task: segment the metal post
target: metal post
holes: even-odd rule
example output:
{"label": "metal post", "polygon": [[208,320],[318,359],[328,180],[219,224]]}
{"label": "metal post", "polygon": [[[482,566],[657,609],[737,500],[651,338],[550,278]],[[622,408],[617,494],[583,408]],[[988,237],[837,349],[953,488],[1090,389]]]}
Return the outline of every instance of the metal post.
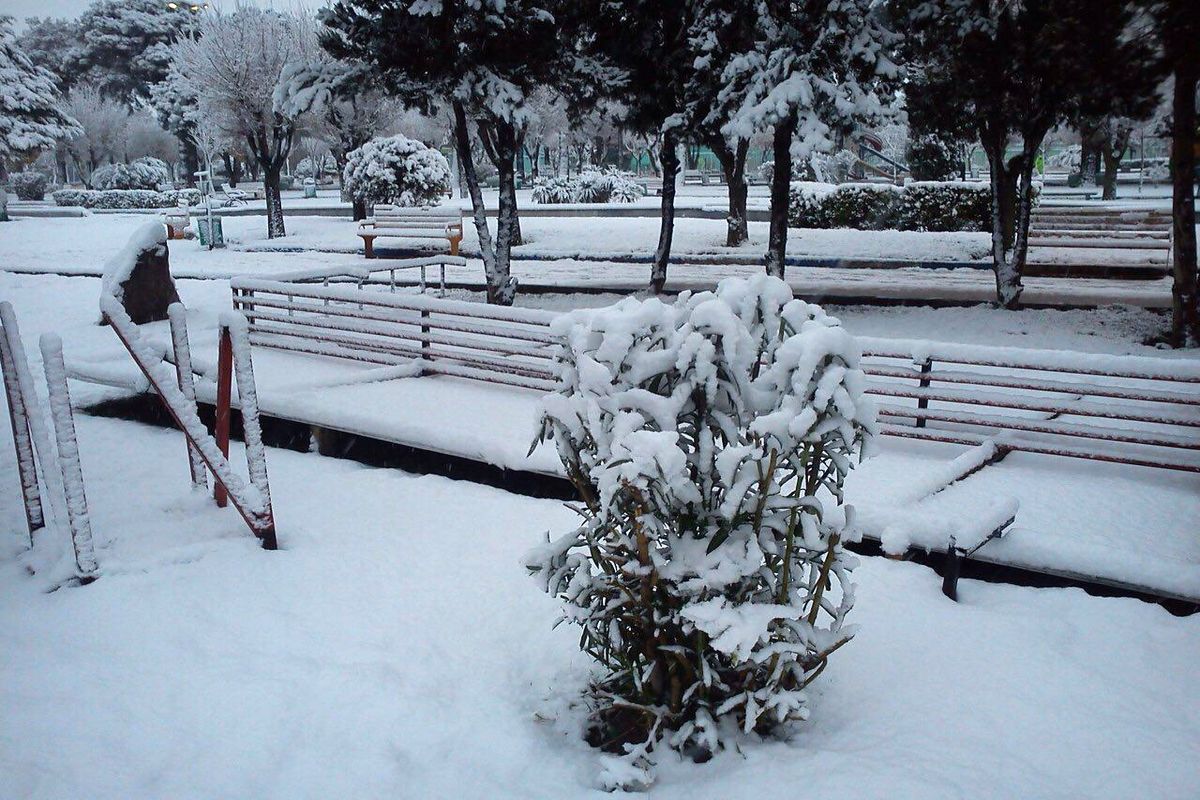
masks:
{"label": "metal post", "polygon": [[[930,384],[930,375],[932,364],[932,359],[928,358],[920,363],[920,371],[921,377],[919,381],[919,387],[926,390]],[[917,408],[920,410],[927,410],[929,401],[927,396],[918,397]],[[921,428],[925,428],[926,420],[923,416],[916,419],[916,427]]]}
{"label": "metal post", "polygon": [[[186,401],[195,409],[195,390],[186,319],[186,310],[182,303],[173,303],[168,307],[168,312],[177,377],[179,388]],[[207,489],[207,479],[203,461],[197,448],[185,437],[189,458],[190,475],[193,486]]]}
{"label": "metal post", "polygon": [[422,320],[421,331],[421,347],[423,360],[432,360],[429,353],[430,343],[429,339],[430,329],[428,322],[431,313],[427,310],[421,310],[420,315]]}
{"label": "metal post", "polygon": [[95,556],[77,440],[71,407],[61,340],[56,334],[46,333],[39,339],[49,396],[49,407],[55,431],[58,459],[63,479],[65,502],[78,575],[81,585],[95,580],[98,567]]}
{"label": "metal post", "polygon": [[[222,326],[219,335],[217,390],[214,439],[223,457],[228,461],[230,430],[232,368],[232,343],[228,329]],[[214,499],[218,507],[226,507],[228,494],[223,482],[217,479],[214,483]]]}

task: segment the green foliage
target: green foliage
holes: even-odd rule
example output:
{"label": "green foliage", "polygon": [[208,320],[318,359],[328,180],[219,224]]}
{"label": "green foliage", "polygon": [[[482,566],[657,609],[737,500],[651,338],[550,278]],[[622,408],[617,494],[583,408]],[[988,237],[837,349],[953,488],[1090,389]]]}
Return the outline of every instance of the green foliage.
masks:
{"label": "green foliage", "polygon": [[104,209],[127,208],[173,208],[183,201],[190,206],[200,204],[200,192],[195,189],[174,190],[162,192],[138,189],[85,190],[63,189],[53,193],[52,197],[57,205]]}
{"label": "green foliage", "polygon": [[803,183],[793,184],[789,199],[789,226],[804,228],[853,228],[865,230],[986,231],[991,229],[991,190],[986,184],[957,182],[915,182],[902,187],[867,184],[844,184],[828,191]]}

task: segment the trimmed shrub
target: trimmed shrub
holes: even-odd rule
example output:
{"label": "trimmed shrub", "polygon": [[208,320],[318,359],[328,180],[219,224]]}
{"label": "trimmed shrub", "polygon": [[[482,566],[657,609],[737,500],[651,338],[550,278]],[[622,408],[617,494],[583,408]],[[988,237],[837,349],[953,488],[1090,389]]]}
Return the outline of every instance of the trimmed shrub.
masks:
{"label": "trimmed shrub", "polygon": [[92,173],[90,181],[93,190],[157,190],[160,185],[171,183],[171,172],[164,161],[147,155],[128,164],[110,164],[99,167]]}
{"label": "trimmed shrub", "polygon": [[854,228],[866,230],[987,231],[991,229],[991,192],[988,184],[964,182],[918,182],[899,187],[883,184],[843,184],[839,186],[801,182],[793,182],[789,199],[789,226],[805,228]]}
{"label": "trimmed shrub", "polygon": [[602,170],[587,170],[572,178],[554,177],[536,180],[532,196],[533,202],[542,204],[563,203],[627,203],[634,202],[645,195],[645,188],[639,184],[633,174],[609,168]]}
{"label": "trimmed shrub", "polygon": [[760,179],[769,184],[773,180],[774,170],[774,160],[770,161],[763,161],[757,168],[757,173]]}
{"label": "trimmed shrub", "polygon": [[40,201],[44,199],[47,182],[47,178],[43,173],[30,171],[14,173],[10,175],[10,184],[12,190],[20,200],[35,201]]}
{"label": "trimmed shrub", "polygon": [[344,173],[345,190],[354,198],[369,205],[388,204],[407,207],[436,205],[451,188],[451,176],[449,163],[441,153],[403,135],[376,139],[349,153]]}
{"label": "trimmed shrub", "polygon": [[896,210],[897,228],[904,230],[931,231],[988,231],[991,226],[991,190],[987,184],[958,182],[940,183],[922,182],[907,184],[899,195],[899,202]]}
{"label": "trimmed shrub", "polygon": [[836,191],[826,196],[823,205],[823,212],[829,227],[836,228],[887,229],[896,227],[896,197],[899,192],[898,188],[888,184],[840,184]]}
{"label": "trimmed shrub", "polygon": [[124,209],[169,208],[179,205],[180,201],[184,201],[190,206],[200,204],[200,192],[195,188],[161,192],[149,190],[87,190],[65,189],[54,192],[52,196],[58,206],[77,206],[96,209]]}

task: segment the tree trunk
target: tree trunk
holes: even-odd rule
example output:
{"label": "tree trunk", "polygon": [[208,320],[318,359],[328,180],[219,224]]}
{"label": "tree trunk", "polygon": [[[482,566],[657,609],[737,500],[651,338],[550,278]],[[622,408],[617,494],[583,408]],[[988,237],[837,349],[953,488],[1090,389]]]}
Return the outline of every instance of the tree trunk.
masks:
{"label": "tree trunk", "polygon": [[1200,345],[1200,277],[1198,273],[1194,184],[1196,163],[1195,154],[1197,118],[1196,98],[1197,84],[1200,77],[1200,59],[1192,54],[1180,55],[1176,64],[1172,104],[1173,120],[1171,151],[1171,169],[1173,188],[1172,328],[1170,341],[1176,347]]}
{"label": "tree trunk", "polygon": [[[519,246],[523,244],[523,238],[520,225],[516,191],[516,179],[509,181],[508,190],[508,200],[513,210],[512,217],[511,246]],[[526,180],[523,154],[524,150],[524,133],[514,138],[515,145],[512,157],[512,161],[517,169],[523,186]]]}
{"label": "tree trunk", "polygon": [[1007,137],[1003,135],[983,144],[988,158],[991,176],[992,198],[992,244],[993,266],[997,290],[997,304],[1002,308],[1013,309],[1017,307],[1022,288],[1020,271],[1009,256],[1014,244],[1016,222],[1018,165],[1015,159],[1007,164],[1004,160],[1004,151]]}
{"label": "tree trunk", "polygon": [[460,173],[464,180],[472,203],[473,213],[485,275],[489,303],[511,304],[511,295],[515,293],[515,286],[511,287],[509,303],[501,302],[510,280],[507,272],[500,274],[496,261],[496,247],[488,227],[482,194],[471,150],[470,129],[464,106],[456,99],[452,103],[454,115],[454,131],[456,151],[460,165]]}
{"label": "tree trunk", "polygon": [[727,247],[737,247],[748,241],[747,207],[748,189],[745,180],[745,168],[749,145],[748,139],[738,139],[734,148],[730,148],[724,137],[716,136],[709,139],[708,143],[720,163],[728,189]]}
{"label": "tree trunk", "polygon": [[663,169],[663,184],[661,202],[660,234],[651,269],[650,290],[656,294],[661,294],[665,286],[672,245],[675,205],[676,183],[675,178],[680,168],[680,162],[677,150],[677,139],[672,132],[663,135],[660,153],[660,158]]}
{"label": "tree trunk", "polygon": [[187,186],[192,187],[196,184],[196,172],[200,171],[200,156],[195,143],[191,138],[184,136],[181,141],[181,154],[185,172],[184,179]]}
{"label": "tree trunk", "polygon": [[68,170],[68,161],[66,147],[60,144],[55,149],[55,156],[56,174],[59,184],[65,187],[69,181]]}
{"label": "tree trunk", "polygon": [[269,239],[281,238],[286,235],[283,211],[281,202],[280,171],[279,165],[263,164],[264,188],[265,190]]}
{"label": "tree trunk", "polygon": [[767,274],[783,279],[785,271],[788,225],[788,211],[792,170],[791,145],[797,122],[796,115],[793,111],[776,123],[773,135],[773,146],[774,166],[771,183],[769,239],[765,262]]}
{"label": "tree trunk", "polygon": [[520,233],[515,188],[516,133],[512,124],[497,121],[492,139],[494,159],[499,181],[496,250],[496,278],[495,287],[489,282],[488,293],[489,304],[512,305],[515,299],[516,281],[511,276],[511,247],[519,242]]}
{"label": "tree trunk", "polygon": [[1119,165],[1128,147],[1132,131],[1114,124],[1111,138],[1106,136],[1101,146],[1100,153],[1103,162],[1102,195],[1102,200],[1114,200],[1117,196],[1117,179]]}

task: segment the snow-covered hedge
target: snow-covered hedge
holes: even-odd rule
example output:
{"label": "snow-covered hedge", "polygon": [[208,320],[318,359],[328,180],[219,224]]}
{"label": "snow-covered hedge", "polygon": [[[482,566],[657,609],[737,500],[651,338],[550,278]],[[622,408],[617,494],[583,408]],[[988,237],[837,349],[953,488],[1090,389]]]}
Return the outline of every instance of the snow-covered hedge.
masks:
{"label": "snow-covered hedge", "polygon": [[991,192],[988,184],[959,182],[914,182],[901,187],[884,184],[846,184],[836,185],[793,182],[789,202],[789,226],[809,228],[855,228],[867,230],[890,229],[940,231],[991,230]]}
{"label": "snow-covered hedge", "polygon": [[44,199],[47,182],[47,178],[43,173],[31,171],[14,173],[10,175],[10,184],[12,190],[20,200],[35,201],[40,201]]}
{"label": "snow-covered hedge", "polygon": [[54,192],[52,196],[58,206],[81,206],[86,208],[109,209],[140,208],[168,208],[177,206],[183,200],[190,206],[200,204],[200,192],[191,188],[161,192],[148,190],[87,190],[65,189]]}
{"label": "snow-covered hedge", "polygon": [[632,173],[611,169],[598,170],[587,170],[573,177],[559,177],[539,178],[534,184],[532,195],[533,202],[541,204],[581,203],[627,203],[634,202],[645,195],[645,188],[636,181],[636,177]]}
{"label": "snow-covered hedge", "polygon": [[441,153],[405,136],[398,136],[376,139],[349,153],[343,177],[346,192],[369,205],[386,204],[401,206],[434,206],[450,191],[451,175],[449,163]]}
{"label": "snow-covered hedge", "polygon": [[94,190],[131,189],[157,190],[160,185],[171,183],[171,172],[164,161],[147,155],[128,164],[110,164],[102,166],[94,170],[89,181]]}
{"label": "snow-covered hedge", "polygon": [[547,591],[564,602],[564,619],[582,628],[581,647],[600,664],[590,695],[592,742],[617,755],[604,756],[604,781],[610,788],[646,785],[660,746],[703,761],[739,735],[785,733],[792,722],[807,718],[805,689],[854,631],[844,624],[854,598],[847,576],[855,560],[841,548],[849,508],[839,515],[844,477],[869,443],[876,426],[854,338],[819,307],[794,298],[785,281],[763,275],[722,281],[715,292],[681,295],[675,304],[629,298],[610,308],[572,312],[554,323],[563,343],[555,360],[560,389],[543,399],[543,440],[553,440],[582,501],[582,525],[528,554],[526,562]]}

